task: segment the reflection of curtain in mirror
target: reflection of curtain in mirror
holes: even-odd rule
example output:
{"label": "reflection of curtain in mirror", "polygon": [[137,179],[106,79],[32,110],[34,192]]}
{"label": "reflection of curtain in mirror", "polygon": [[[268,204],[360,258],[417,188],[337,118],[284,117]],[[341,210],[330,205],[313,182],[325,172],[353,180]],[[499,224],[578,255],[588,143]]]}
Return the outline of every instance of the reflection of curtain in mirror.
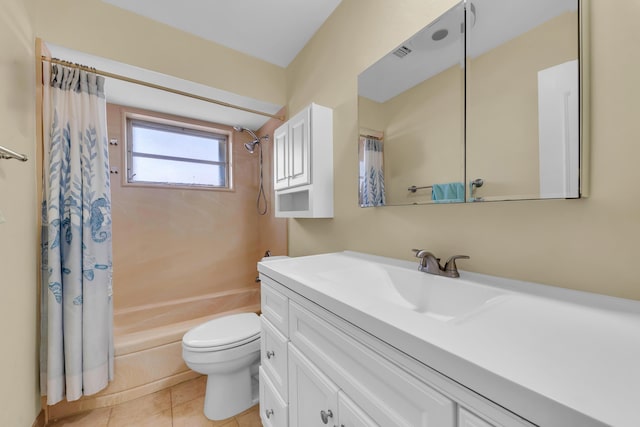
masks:
{"label": "reflection of curtain in mirror", "polygon": [[364,137],[360,139],[363,147],[363,153],[361,165],[361,206],[368,207],[385,206],[385,200],[384,176],[383,165],[383,140]]}

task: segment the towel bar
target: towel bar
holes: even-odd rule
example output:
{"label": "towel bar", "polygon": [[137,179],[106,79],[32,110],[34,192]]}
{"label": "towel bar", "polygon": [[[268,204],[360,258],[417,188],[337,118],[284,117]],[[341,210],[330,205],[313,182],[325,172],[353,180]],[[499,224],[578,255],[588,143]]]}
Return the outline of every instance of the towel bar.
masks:
{"label": "towel bar", "polygon": [[426,186],[418,187],[414,185],[409,187],[408,188],[407,190],[413,193],[420,189],[432,188],[432,186]]}
{"label": "towel bar", "polygon": [[27,156],[16,152],[7,148],[0,146],[0,159],[13,159],[11,158],[24,162],[28,160]]}

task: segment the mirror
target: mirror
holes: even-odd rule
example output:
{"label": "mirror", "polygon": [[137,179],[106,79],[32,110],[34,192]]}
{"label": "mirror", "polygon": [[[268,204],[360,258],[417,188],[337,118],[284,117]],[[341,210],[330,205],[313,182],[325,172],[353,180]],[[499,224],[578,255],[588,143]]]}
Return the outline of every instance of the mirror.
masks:
{"label": "mirror", "polygon": [[359,75],[358,79],[359,113],[360,207],[433,203],[473,202],[503,200],[580,197],[580,148],[579,25],[578,0],[467,0],[458,4]]}
{"label": "mirror", "polygon": [[478,19],[467,29],[466,94],[466,169],[468,178],[480,177],[484,179],[484,186],[475,190],[473,200],[505,200],[579,197],[579,133],[578,0],[472,0],[467,16],[477,13]]}
{"label": "mirror", "polygon": [[[442,202],[464,202],[464,188],[457,193],[454,183],[461,185],[464,180],[464,125],[463,121],[464,103],[464,39],[463,34],[464,6],[460,3],[367,69],[358,78],[359,105],[360,205],[364,207]],[[434,202],[434,184],[443,184],[443,189],[435,188],[443,198]]]}

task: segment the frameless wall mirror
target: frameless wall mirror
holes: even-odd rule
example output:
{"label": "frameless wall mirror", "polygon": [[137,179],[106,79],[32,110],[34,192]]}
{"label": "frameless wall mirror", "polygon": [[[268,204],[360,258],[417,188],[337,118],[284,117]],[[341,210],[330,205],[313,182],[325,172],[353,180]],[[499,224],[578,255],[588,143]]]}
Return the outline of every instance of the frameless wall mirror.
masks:
{"label": "frameless wall mirror", "polygon": [[364,207],[441,202],[464,202],[464,129],[463,125],[464,95],[464,5],[460,3],[420,31],[359,75],[358,82],[359,101],[360,205]]}
{"label": "frameless wall mirror", "polygon": [[392,205],[556,198],[576,198],[581,196],[582,114],[580,47],[580,0],[466,0],[458,4],[362,73],[358,80],[359,103],[360,203],[362,207]]}
{"label": "frameless wall mirror", "polygon": [[466,170],[468,178],[482,177],[485,185],[475,190],[472,200],[507,200],[553,198],[576,198],[580,196],[580,152],[579,29],[578,0],[472,0],[467,10],[466,79]]}

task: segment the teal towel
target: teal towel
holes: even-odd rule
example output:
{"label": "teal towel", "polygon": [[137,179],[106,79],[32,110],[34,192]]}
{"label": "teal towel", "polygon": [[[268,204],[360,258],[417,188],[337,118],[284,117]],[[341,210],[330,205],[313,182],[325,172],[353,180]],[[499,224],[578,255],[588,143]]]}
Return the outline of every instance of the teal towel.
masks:
{"label": "teal towel", "polygon": [[434,184],[432,188],[432,200],[436,203],[448,203],[465,202],[465,187],[463,183],[459,182],[452,182],[454,183]]}

